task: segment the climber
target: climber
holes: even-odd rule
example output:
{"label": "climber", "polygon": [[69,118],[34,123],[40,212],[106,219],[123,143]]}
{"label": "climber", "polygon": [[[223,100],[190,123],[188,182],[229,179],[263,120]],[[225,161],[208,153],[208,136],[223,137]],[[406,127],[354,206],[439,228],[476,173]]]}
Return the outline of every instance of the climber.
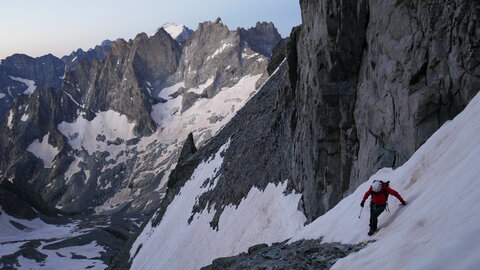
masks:
{"label": "climber", "polygon": [[387,206],[388,196],[390,194],[394,196],[405,206],[407,203],[403,199],[398,192],[389,187],[389,182],[384,182],[380,180],[374,180],[368,191],[366,192],[360,205],[363,209],[366,199],[371,195],[372,196],[370,206],[370,230],[368,233],[369,236],[373,235],[377,230],[378,216],[384,211]]}

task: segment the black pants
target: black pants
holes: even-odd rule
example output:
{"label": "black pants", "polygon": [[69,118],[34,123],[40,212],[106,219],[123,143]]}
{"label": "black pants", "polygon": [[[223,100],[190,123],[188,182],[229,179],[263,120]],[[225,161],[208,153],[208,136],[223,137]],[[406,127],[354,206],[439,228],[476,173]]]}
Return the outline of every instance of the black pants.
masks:
{"label": "black pants", "polygon": [[381,213],[385,210],[386,206],[387,205],[376,205],[372,203],[370,206],[370,228],[371,230],[376,231],[377,229],[378,218]]}

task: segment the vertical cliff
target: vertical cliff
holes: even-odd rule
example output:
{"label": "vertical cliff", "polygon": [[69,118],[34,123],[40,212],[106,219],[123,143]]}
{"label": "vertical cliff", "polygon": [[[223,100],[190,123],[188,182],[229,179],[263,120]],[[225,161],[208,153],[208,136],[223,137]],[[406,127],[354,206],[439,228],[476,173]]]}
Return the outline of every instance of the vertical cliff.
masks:
{"label": "vertical cliff", "polygon": [[305,210],[310,221],[317,217],[337,203],[349,186],[351,167],[357,151],[358,143],[353,113],[355,106],[358,76],[365,44],[365,31],[368,19],[367,4],[364,0],[357,3],[347,1],[301,1],[303,24],[292,41],[296,43],[296,50],[291,50],[298,60],[295,67],[291,67],[298,74],[289,78],[297,80],[291,83],[297,87],[294,91],[292,121],[294,126],[292,130],[292,175],[296,188],[303,191]]}
{"label": "vertical cliff", "polygon": [[292,174],[295,186],[303,192],[306,213],[310,222],[333,206],[347,193],[364,181],[379,168],[400,166],[446,121],[458,114],[480,89],[480,35],[478,18],[480,7],[479,2],[462,0],[449,1],[364,1],[315,1],[301,0],[303,24],[293,36],[296,49],[291,51],[290,58],[299,60],[290,62],[291,69],[297,70],[290,77],[296,87],[294,91],[292,119]]}

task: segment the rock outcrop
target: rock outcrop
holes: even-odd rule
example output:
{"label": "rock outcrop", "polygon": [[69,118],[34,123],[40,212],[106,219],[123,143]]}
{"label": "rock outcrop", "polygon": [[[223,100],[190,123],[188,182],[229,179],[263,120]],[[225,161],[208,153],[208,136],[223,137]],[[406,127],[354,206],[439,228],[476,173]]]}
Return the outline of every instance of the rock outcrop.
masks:
{"label": "rock outcrop", "polygon": [[203,270],[252,269],[276,269],[280,270],[297,269],[313,269],[322,270],[330,269],[337,260],[344,257],[353,252],[357,252],[364,247],[361,245],[354,246],[337,243],[321,243],[321,240],[302,240],[290,244],[284,243],[275,243],[270,246],[263,244],[256,245],[249,248],[248,253],[242,253],[236,256],[221,258],[214,260],[212,264],[201,268]]}

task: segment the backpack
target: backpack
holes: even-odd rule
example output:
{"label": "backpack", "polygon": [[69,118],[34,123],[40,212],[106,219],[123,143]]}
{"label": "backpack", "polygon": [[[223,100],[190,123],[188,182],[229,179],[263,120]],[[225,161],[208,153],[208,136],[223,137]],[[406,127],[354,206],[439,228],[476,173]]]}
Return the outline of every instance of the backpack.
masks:
{"label": "backpack", "polygon": [[380,180],[374,180],[373,182],[375,183],[377,181],[381,183],[381,190],[377,193],[382,193],[384,194],[387,201],[388,201],[388,198],[389,194],[386,188],[389,187],[390,181],[385,182]]}

